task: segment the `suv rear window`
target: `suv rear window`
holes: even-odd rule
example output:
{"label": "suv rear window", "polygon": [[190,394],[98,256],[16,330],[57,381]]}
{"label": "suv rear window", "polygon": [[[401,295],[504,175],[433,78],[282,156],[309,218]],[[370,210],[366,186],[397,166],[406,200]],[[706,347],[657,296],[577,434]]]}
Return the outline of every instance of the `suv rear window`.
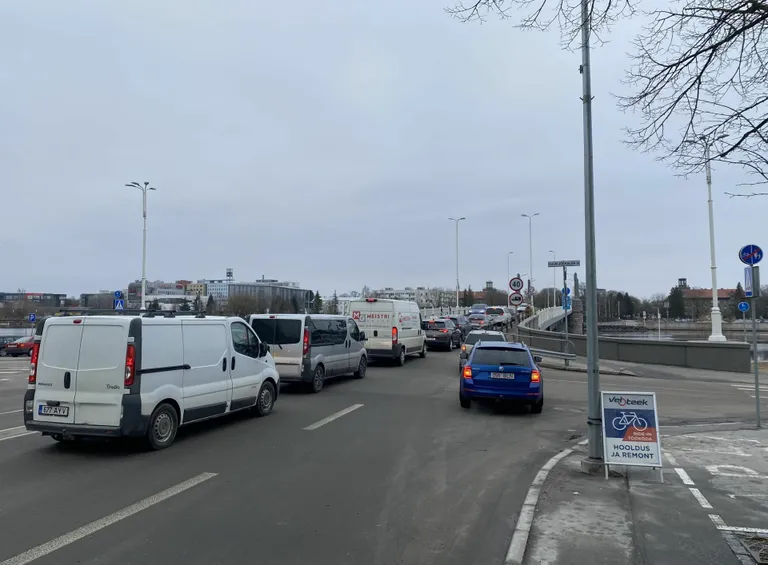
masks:
{"label": "suv rear window", "polygon": [[503,336],[495,334],[484,334],[470,333],[467,337],[465,343],[469,345],[473,345],[479,341],[496,341],[503,342],[507,340]]}
{"label": "suv rear window", "polygon": [[504,313],[503,309],[501,308],[489,308],[487,309],[486,310],[486,315],[503,315]]}
{"label": "suv rear window", "polygon": [[518,349],[491,347],[481,347],[473,349],[472,363],[477,365],[514,366],[531,367],[531,364],[528,352],[524,350]]}
{"label": "suv rear window", "polygon": [[447,327],[447,324],[443,321],[430,321],[425,323],[425,328],[423,329],[432,330],[443,329]]}
{"label": "suv rear window", "polygon": [[287,319],[272,319],[254,318],[251,324],[252,328],[263,342],[272,345],[281,344],[279,345],[293,344],[301,342],[301,328],[302,324],[301,320]]}
{"label": "suv rear window", "polygon": [[485,320],[486,318],[487,317],[483,314],[473,314],[469,316],[469,320],[471,321],[476,320]]}

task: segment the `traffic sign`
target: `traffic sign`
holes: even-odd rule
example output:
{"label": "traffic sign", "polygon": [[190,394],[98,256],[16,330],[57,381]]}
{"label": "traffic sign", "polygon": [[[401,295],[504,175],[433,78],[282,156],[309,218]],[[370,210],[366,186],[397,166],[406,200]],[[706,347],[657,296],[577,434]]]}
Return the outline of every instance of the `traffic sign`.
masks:
{"label": "traffic sign", "polygon": [[567,295],[563,301],[563,310],[567,310],[571,309],[572,303],[572,298],[568,296]]}
{"label": "traffic sign", "polygon": [[118,290],[115,290],[113,294],[114,299],[119,299],[123,298],[123,294],[122,291]]}
{"label": "traffic sign", "polygon": [[30,313],[28,316],[28,320],[30,323],[34,323],[36,320],[36,314],[34,313]]}
{"label": "traffic sign", "polygon": [[661,468],[662,464],[657,407],[654,392],[616,392],[600,391],[602,402],[602,418],[604,445],[604,463],[611,465],[644,466]]}
{"label": "traffic sign", "polygon": [[513,292],[518,293],[523,289],[524,283],[522,279],[518,277],[514,277],[509,282],[509,287]]}
{"label": "traffic sign", "polygon": [[742,312],[747,312],[749,309],[749,303],[744,301],[738,304],[738,309]]}
{"label": "traffic sign", "polygon": [[572,293],[571,292],[570,288],[566,287],[566,288],[561,289],[562,294],[566,295],[564,296],[568,296]]}
{"label": "traffic sign", "polygon": [[113,309],[116,310],[124,310],[125,306],[124,305],[124,299],[115,299],[113,302]]}
{"label": "traffic sign", "polygon": [[739,257],[741,261],[745,264],[750,265],[756,265],[762,260],[763,256],[763,252],[761,248],[755,245],[746,245],[740,249],[739,253]]}
{"label": "traffic sign", "polygon": [[562,260],[558,261],[548,261],[548,268],[559,267],[565,267],[580,266],[580,260]]}
{"label": "traffic sign", "polygon": [[509,294],[509,305],[512,306],[519,306],[523,303],[524,299],[522,295],[517,293],[513,294]]}

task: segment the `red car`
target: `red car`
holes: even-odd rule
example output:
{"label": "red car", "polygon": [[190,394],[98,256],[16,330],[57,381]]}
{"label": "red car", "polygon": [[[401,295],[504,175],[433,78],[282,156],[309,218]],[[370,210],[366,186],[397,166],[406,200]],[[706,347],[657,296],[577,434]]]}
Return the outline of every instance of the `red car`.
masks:
{"label": "red car", "polygon": [[26,336],[10,343],[6,344],[2,351],[6,355],[15,357],[24,355],[31,356],[34,342],[34,336]]}

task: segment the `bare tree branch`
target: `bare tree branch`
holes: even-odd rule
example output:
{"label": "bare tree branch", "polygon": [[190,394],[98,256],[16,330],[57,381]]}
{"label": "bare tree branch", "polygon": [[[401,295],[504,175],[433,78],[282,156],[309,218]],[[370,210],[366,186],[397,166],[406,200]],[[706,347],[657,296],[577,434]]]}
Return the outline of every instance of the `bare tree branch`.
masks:
{"label": "bare tree branch", "polygon": [[660,159],[680,168],[687,174],[701,170],[706,161],[699,140],[708,139],[712,149],[711,160],[739,165],[756,177],[755,185],[768,183],[768,37],[763,33],[768,27],[768,3],[755,0],[683,0],[668,8],[650,13],[651,21],[635,41],[635,55],[626,82],[635,92],[620,98],[620,105],[625,109],[637,111],[642,118],[640,127],[628,130],[630,144],[640,150],[662,152]]}
{"label": "bare tree branch", "polygon": [[725,192],[724,194],[728,195],[731,198],[738,197],[749,198],[757,196],[768,196],[768,193],[763,192],[759,193],[744,194]]}

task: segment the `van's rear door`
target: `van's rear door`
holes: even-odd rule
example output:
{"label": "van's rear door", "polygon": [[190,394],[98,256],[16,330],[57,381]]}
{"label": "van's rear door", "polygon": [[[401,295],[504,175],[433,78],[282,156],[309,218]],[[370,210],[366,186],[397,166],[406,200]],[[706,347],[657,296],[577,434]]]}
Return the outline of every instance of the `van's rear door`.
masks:
{"label": "van's rear door", "polygon": [[262,316],[252,315],[251,320],[251,326],[263,343],[270,344],[270,351],[279,374],[284,377],[301,377],[303,354],[303,340],[305,320],[300,317],[284,317],[277,315],[266,315]]}
{"label": "van's rear door", "polygon": [[83,326],[76,382],[74,423],[98,426],[120,426],[129,325],[131,318],[116,317],[86,317]]}
{"label": "van's rear door", "polygon": [[54,318],[47,321],[42,335],[38,360],[33,412],[33,421],[57,423],[75,423],[75,395],[79,354],[83,329],[83,318],[68,318]]}

